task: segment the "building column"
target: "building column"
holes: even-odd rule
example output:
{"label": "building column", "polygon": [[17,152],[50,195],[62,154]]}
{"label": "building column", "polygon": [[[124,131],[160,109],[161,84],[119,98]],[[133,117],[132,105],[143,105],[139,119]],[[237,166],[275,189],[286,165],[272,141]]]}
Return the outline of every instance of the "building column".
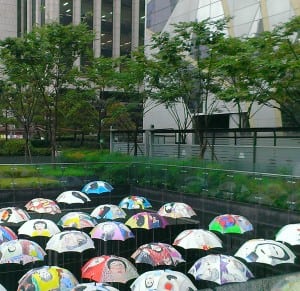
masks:
{"label": "building column", "polygon": [[27,33],[32,31],[32,0],[27,0]]}
{"label": "building column", "polygon": [[293,8],[296,16],[299,16],[300,14],[300,2],[297,0],[290,0],[291,5]]}
{"label": "building column", "polygon": [[131,47],[131,51],[135,51],[139,45],[139,20],[140,14],[139,16],[140,6],[140,1],[138,0],[132,0],[132,32]]}
{"label": "building column", "polygon": [[76,25],[80,24],[81,20],[81,0],[73,0],[73,20],[72,20],[74,25]]}
{"label": "building column", "polygon": [[270,26],[269,17],[267,6],[267,0],[261,0],[260,2],[260,6],[262,18],[263,25],[264,31],[268,31],[270,30]]}
{"label": "building column", "polygon": [[[79,25],[81,22],[81,0],[73,0],[73,17],[72,21],[74,25]],[[78,57],[74,63],[74,66],[79,67],[80,67],[80,57]]]}
{"label": "building column", "polygon": [[36,0],[35,15],[36,15],[35,18],[35,23],[33,24],[40,26],[41,24],[41,0]]}
{"label": "building column", "polygon": [[101,21],[102,11],[101,13],[102,0],[94,0],[94,9],[93,7],[94,12],[93,19],[95,36],[93,45],[94,51],[94,57],[98,58],[101,54]]}
{"label": "building column", "polygon": [[[225,17],[230,17],[230,8],[229,10],[228,0],[221,0],[224,14]],[[234,37],[235,35],[233,27],[234,27],[234,20],[233,20],[230,18],[228,24],[228,32],[231,37]]]}
{"label": "building column", "polygon": [[120,34],[121,26],[120,28],[121,16],[121,0],[114,0],[113,3],[113,41],[112,56],[115,57],[119,57],[120,55]]}
{"label": "building column", "polygon": [[45,23],[54,22],[59,22],[59,0],[46,0],[45,3],[45,11],[46,9],[45,18]]}

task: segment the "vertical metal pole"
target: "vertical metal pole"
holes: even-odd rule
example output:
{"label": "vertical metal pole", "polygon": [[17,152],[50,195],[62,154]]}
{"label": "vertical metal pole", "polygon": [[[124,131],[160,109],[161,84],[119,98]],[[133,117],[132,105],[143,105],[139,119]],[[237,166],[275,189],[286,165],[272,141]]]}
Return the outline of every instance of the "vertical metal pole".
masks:
{"label": "vertical metal pole", "polygon": [[258,132],[254,131],[253,142],[253,171],[255,171],[256,165],[256,154],[257,138],[257,133]]}

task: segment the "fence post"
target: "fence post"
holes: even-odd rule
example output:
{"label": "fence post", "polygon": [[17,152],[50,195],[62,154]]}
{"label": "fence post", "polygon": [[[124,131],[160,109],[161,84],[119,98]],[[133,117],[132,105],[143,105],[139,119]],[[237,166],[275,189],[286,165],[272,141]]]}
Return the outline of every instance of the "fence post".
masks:
{"label": "fence post", "polygon": [[149,157],[150,155],[150,144],[151,134],[149,130],[146,130],[145,133],[145,156]]}
{"label": "fence post", "polygon": [[110,130],[110,153],[114,152],[113,151],[113,129],[111,125]]}
{"label": "fence post", "polygon": [[257,137],[257,131],[254,131],[253,140],[253,172],[255,171],[256,165],[256,153]]}

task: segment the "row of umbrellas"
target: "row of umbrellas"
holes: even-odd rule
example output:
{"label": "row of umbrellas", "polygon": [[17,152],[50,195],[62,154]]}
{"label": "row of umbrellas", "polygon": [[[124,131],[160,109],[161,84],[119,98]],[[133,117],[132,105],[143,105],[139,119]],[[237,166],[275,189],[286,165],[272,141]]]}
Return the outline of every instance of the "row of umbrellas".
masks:
{"label": "row of umbrellas", "polygon": [[[184,290],[196,290],[196,288],[187,276],[173,270],[155,270],[138,275],[134,265],[130,261],[122,257],[103,255],[91,259],[81,267],[82,277],[98,283],[89,284],[79,284],[77,280],[68,270],[55,266],[45,266],[31,270],[29,274],[25,274],[20,280],[19,286],[20,290],[26,290],[22,284],[44,284],[45,290],[55,289],[57,287],[51,285],[53,280],[49,280],[49,284],[42,278],[60,278],[58,283],[68,290],[118,290],[106,284],[112,282],[125,282],[135,279],[131,286],[131,290],[170,290],[175,286]],[[85,214],[92,218],[93,223],[82,227],[92,227],[90,235],[78,230],[71,230],[61,231],[57,226],[63,226],[63,221],[56,224],[50,220],[57,229],[51,234],[41,223],[44,219],[33,221],[27,213],[20,214],[23,210],[17,209],[20,217],[25,217],[25,221],[18,230],[19,234],[26,223],[36,230],[35,235],[50,237],[45,248],[51,250],[51,241],[63,246],[58,252],[73,251],[78,247],[79,252],[85,250],[80,248],[87,242],[88,249],[94,247],[92,238],[98,238],[106,241],[118,239],[125,240],[133,237],[130,228],[144,228],[148,229],[167,226],[168,222],[164,217],[178,218],[196,215],[190,206],[183,203],[172,202],[164,204],[157,212],[143,211],[134,215],[124,223],[116,221],[105,221],[99,224],[97,219],[116,219],[107,215],[114,206],[110,205],[100,205],[93,215],[80,212],[76,219],[78,223]],[[258,258],[264,255],[270,260],[263,263],[274,265],[286,262],[293,262],[295,258],[286,245],[272,240],[254,239],[245,243],[234,256],[218,255],[208,255],[197,260],[188,272],[196,279],[212,281],[221,284],[232,282],[243,282],[254,276],[244,263],[235,257],[239,257],[248,262],[259,262]],[[209,225],[209,230],[197,229],[189,229],[182,232],[175,238],[173,245],[186,249],[193,248],[199,248],[205,250],[222,247],[222,240],[213,232],[226,233],[242,233],[253,230],[251,223],[245,218],[239,215],[225,214],[214,218]],[[155,266],[176,266],[184,261],[179,251],[168,244],[152,242],[140,246],[130,257],[137,263],[145,263]],[[10,250],[19,249],[23,252],[28,249],[31,257],[37,255],[38,261],[46,254],[44,250],[26,240],[18,239],[16,235],[13,239],[8,241]],[[123,208],[132,209],[144,209],[152,207],[149,201],[143,197],[137,196],[128,196],[115,208],[121,213]],[[84,203],[90,201],[88,195],[79,191],[70,191],[71,194],[62,193],[67,202],[57,201],[63,203],[70,203],[70,194],[77,199],[85,197],[82,201],[73,203]],[[66,227],[77,227],[71,219],[74,212],[66,213]],[[44,213],[35,201],[29,201],[37,210],[27,207],[26,208],[40,213]],[[3,218],[14,216],[13,211],[5,208]],[[22,241],[23,248],[12,244],[17,241]],[[47,201],[42,204],[47,210],[51,201]],[[0,208],[0,217],[3,224],[7,219],[2,219],[2,212]],[[12,232],[8,227],[3,225],[7,233]],[[19,263],[26,264],[26,259],[22,258]],[[81,285],[87,289],[75,289]],[[71,192],[77,192],[81,195],[75,195]],[[5,252],[0,249],[2,257]],[[0,246],[5,245],[4,241]],[[65,248],[69,245],[69,249]],[[125,273],[127,277],[123,277]]]}

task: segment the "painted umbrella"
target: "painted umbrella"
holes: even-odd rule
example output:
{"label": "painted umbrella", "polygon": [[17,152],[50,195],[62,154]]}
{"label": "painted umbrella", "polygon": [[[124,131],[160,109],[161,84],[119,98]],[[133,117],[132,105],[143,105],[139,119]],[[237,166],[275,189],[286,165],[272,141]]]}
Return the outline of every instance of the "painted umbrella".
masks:
{"label": "painted umbrella", "polygon": [[51,250],[55,251],[59,253],[68,252],[82,252],[88,249],[92,249],[95,248],[94,243],[90,236],[87,234],[81,231],[75,230],[67,230],[56,234],[51,237],[48,241],[46,245],[46,250]]}
{"label": "painted umbrella", "polygon": [[282,227],[277,233],[274,240],[287,243],[291,245],[300,245],[300,223],[295,223],[297,224],[289,224]]}
{"label": "painted umbrella", "polygon": [[139,276],[134,265],[128,260],[126,258],[112,255],[101,255],[103,256],[94,257],[85,263],[81,269],[82,273],[81,277],[83,278],[92,280],[96,282],[115,282],[124,283]]}
{"label": "painted umbrella", "polygon": [[209,226],[209,230],[214,231],[216,231],[224,234],[225,233],[237,233],[241,234],[248,231],[252,231],[253,227],[251,223],[244,217],[239,215],[231,214],[224,214],[214,218],[210,223]]}
{"label": "painted umbrella", "polygon": [[1,208],[0,211],[0,223],[13,223],[15,224],[19,223],[23,222],[22,223],[30,219],[30,216],[27,211],[17,207],[7,207],[5,208]]}
{"label": "painted umbrella", "polygon": [[181,248],[188,249],[195,249],[208,250],[214,248],[222,248],[222,242],[218,236],[212,232],[207,230],[199,229],[187,229],[178,234],[173,243],[173,245],[183,247]]}
{"label": "painted umbrella", "polygon": [[60,203],[71,204],[76,204],[78,203],[83,204],[91,201],[91,199],[84,193],[80,191],[70,190],[69,191],[65,191],[58,195],[56,199],[56,202]]}
{"label": "painted umbrella", "polygon": [[96,283],[90,282],[92,283],[83,283],[79,284],[70,291],[119,291],[119,289],[113,287],[109,284],[107,283]]}
{"label": "painted umbrella", "polygon": [[110,192],[114,189],[109,183],[102,181],[93,181],[88,183],[82,188],[81,192],[85,193],[86,194],[100,194]]}
{"label": "painted umbrella", "polygon": [[164,243],[158,243],[152,242],[154,243],[148,243],[141,246],[130,256],[135,260],[135,263],[142,263],[149,264],[153,266],[165,265],[170,266],[176,266],[178,263],[185,262],[181,255],[175,248],[168,244]]}
{"label": "painted umbrella", "polygon": [[50,237],[60,232],[60,230],[56,224],[51,220],[47,219],[32,219],[27,221],[20,226],[18,230],[18,234],[21,235],[26,235],[32,237],[41,236],[46,237]]}
{"label": "painted umbrella", "polygon": [[14,240],[18,238],[15,232],[10,228],[6,226],[0,225],[0,244],[2,244],[4,242],[11,241],[9,240]]}
{"label": "painted umbrella", "polygon": [[288,263],[294,263],[296,257],[292,251],[288,247],[282,243],[278,242],[274,240],[260,239],[251,239],[244,243],[238,250],[235,254],[235,256],[239,257],[245,260],[250,263],[261,263],[268,264],[274,266],[279,264]]}
{"label": "painted umbrella", "polygon": [[61,213],[61,211],[59,207],[56,202],[50,199],[42,198],[34,198],[25,204],[25,208],[29,211],[33,211],[33,212],[50,214],[55,215],[53,214]]}
{"label": "painted umbrella", "polygon": [[127,209],[142,209],[151,208],[152,206],[150,202],[144,197],[143,196],[131,195],[132,196],[128,196],[122,199],[119,204],[119,207]]}
{"label": "painted umbrella", "polygon": [[64,228],[74,228],[78,229],[89,228],[94,227],[97,223],[96,219],[87,213],[79,211],[73,211],[75,212],[70,212],[62,216],[57,223],[60,226]]}
{"label": "painted umbrella", "polygon": [[31,262],[38,261],[43,261],[46,253],[40,245],[35,242],[29,240],[23,239],[18,239],[5,242],[0,245],[0,254],[1,252],[0,264],[15,263],[24,265]]}
{"label": "painted umbrella", "polygon": [[164,269],[166,270],[154,270],[146,272],[142,274],[132,283],[130,287],[132,291],[160,291],[165,290],[184,291],[188,290],[190,291],[194,291],[198,290],[189,278],[189,277],[182,273],[174,270]]}
{"label": "painted umbrella", "polygon": [[100,239],[105,241],[112,240],[119,240],[124,241],[130,238],[134,238],[134,235],[130,229],[130,228],[125,225],[124,223],[113,221],[108,221],[97,224],[90,232],[91,238],[93,238]]}
{"label": "painted umbrella", "polygon": [[126,217],[126,214],[124,210],[120,207],[116,205],[112,204],[102,204],[104,205],[100,205],[93,209],[92,213],[91,211],[91,216],[96,218],[99,219],[107,219],[112,220]]}
{"label": "painted umbrella", "polygon": [[56,266],[44,266],[32,269],[27,272],[19,279],[18,283],[18,287],[17,291],[30,290],[38,290],[42,291],[47,290],[70,290],[78,285],[78,281],[74,275],[68,270],[64,268]]}
{"label": "painted umbrella", "polygon": [[193,275],[196,280],[205,280],[214,282],[220,285],[227,283],[241,282],[245,282],[249,279],[254,277],[250,270],[240,261],[232,256],[217,254],[212,255],[208,255],[197,260],[193,265],[188,272]]}
{"label": "painted umbrella", "polygon": [[196,215],[195,211],[192,208],[192,207],[187,204],[180,202],[170,202],[165,204],[158,210],[158,214],[162,215],[160,216],[165,216],[173,218],[180,218],[185,217],[189,218]]}
{"label": "painted umbrella", "polygon": [[159,215],[158,213],[152,212],[139,212],[130,217],[125,223],[127,225],[132,228],[155,229],[153,228],[164,228],[168,225],[168,221],[164,217]]}

